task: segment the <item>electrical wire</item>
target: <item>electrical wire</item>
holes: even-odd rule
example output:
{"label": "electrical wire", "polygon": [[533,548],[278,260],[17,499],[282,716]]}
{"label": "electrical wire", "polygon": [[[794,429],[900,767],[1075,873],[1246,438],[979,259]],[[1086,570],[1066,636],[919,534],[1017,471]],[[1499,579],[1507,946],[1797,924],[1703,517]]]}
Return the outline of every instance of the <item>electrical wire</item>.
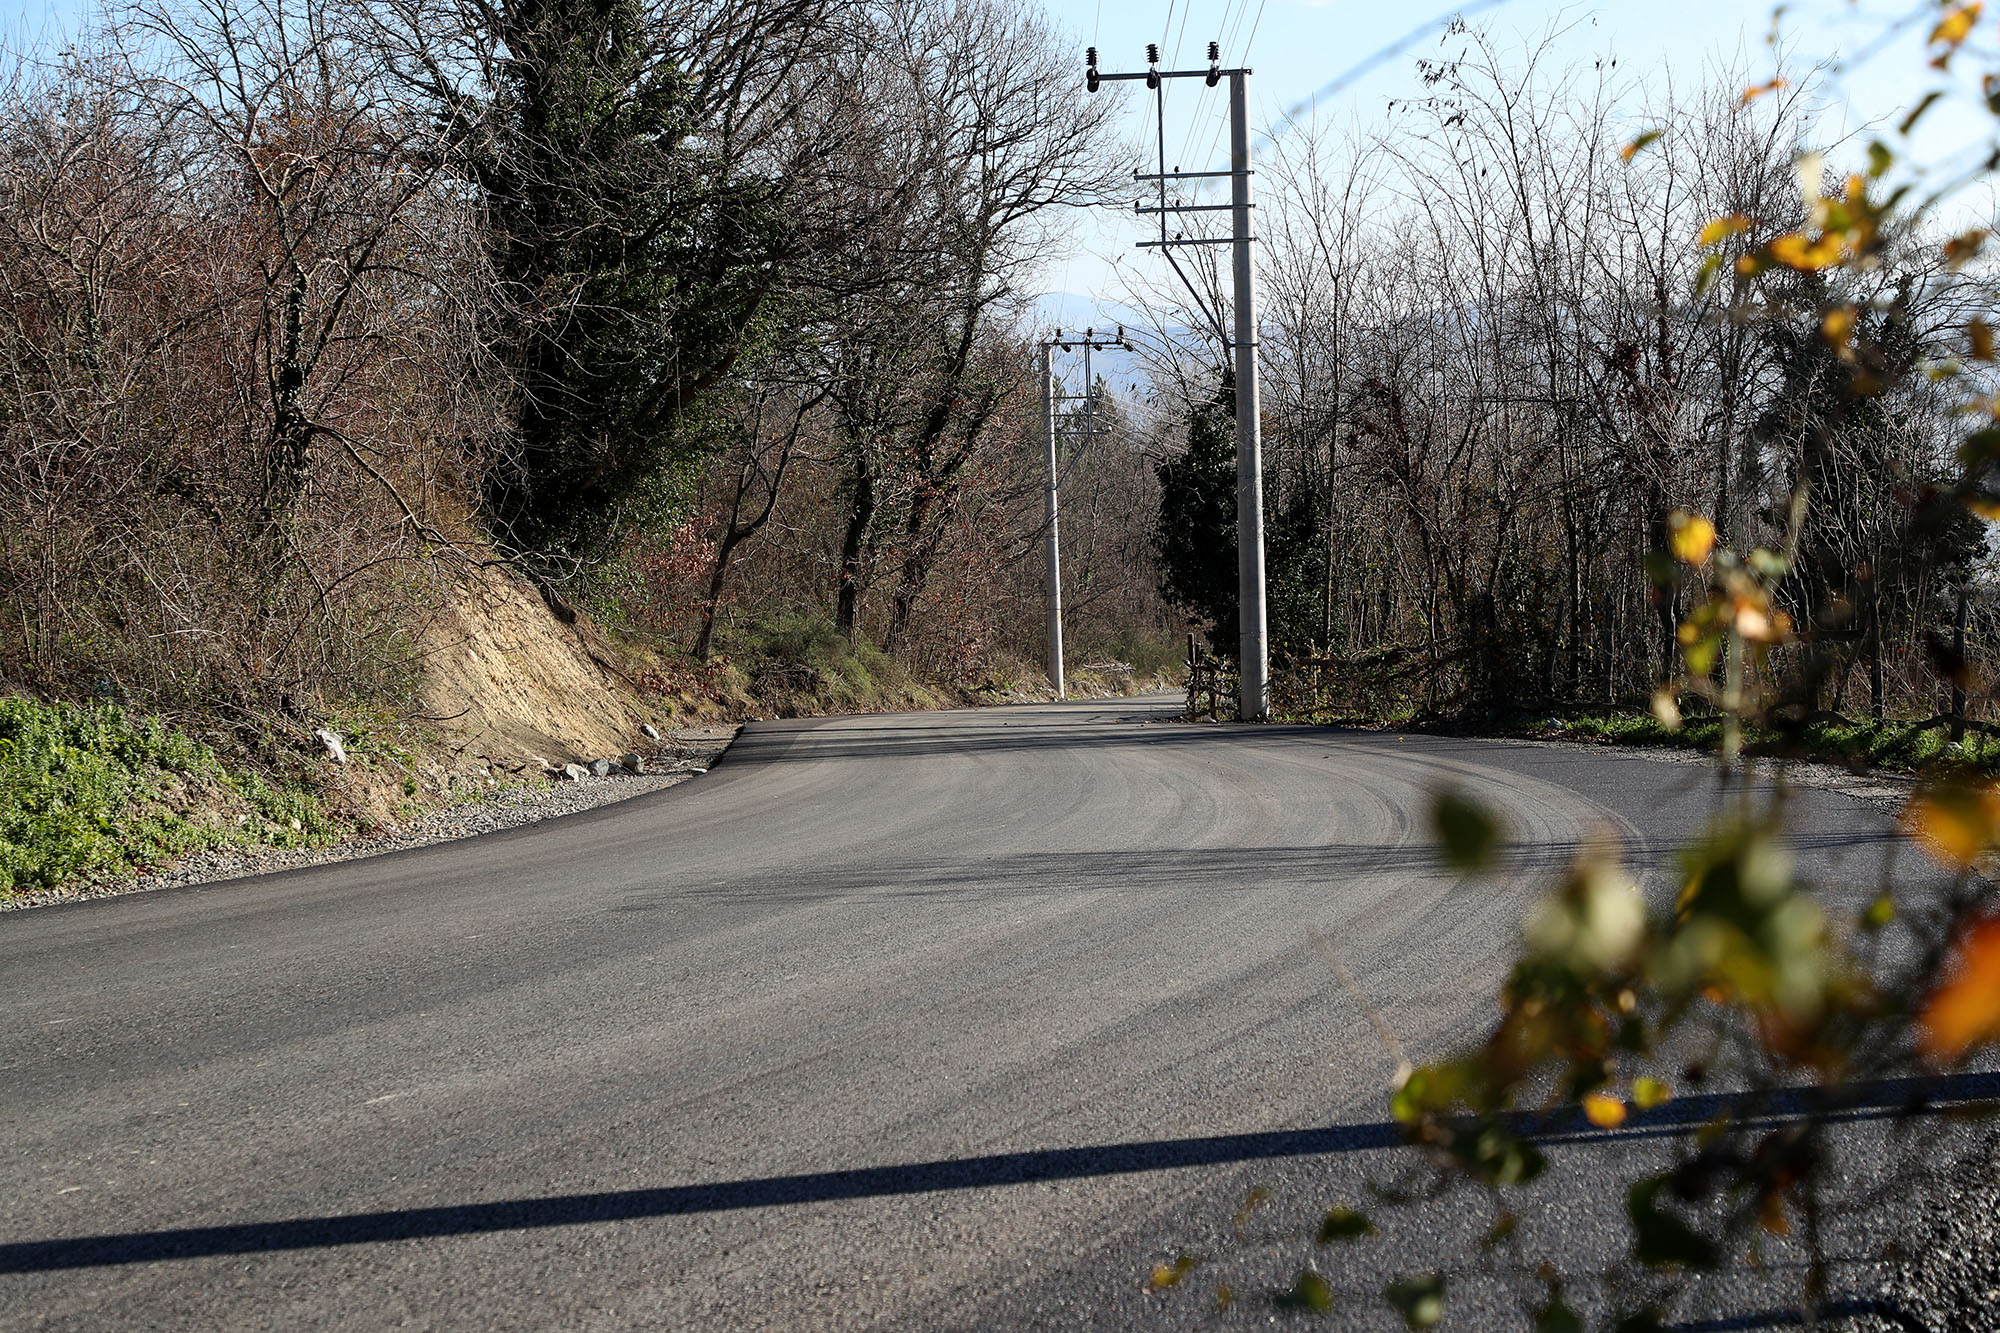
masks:
{"label": "electrical wire", "polygon": [[1249,35],[1243,45],[1241,59],[1243,63],[1248,64],[1256,35],[1261,25],[1261,19],[1264,12],[1267,0],[1260,0],[1259,7],[1255,18],[1252,23]]}
{"label": "electrical wire", "polygon": [[[1238,7],[1234,26],[1230,27],[1226,7],[1223,24],[1218,26],[1218,33],[1222,35],[1222,49],[1231,54],[1233,63],[1244,65],[1249,63],[1248,42],[1240,49],[1236,44],[1236,36],[1241,33],[1244,19],[1248,16],[1248,0],[1243,0]],[[1191,120],[1188,141],[1183,147],[1183,161],[1198,163],[1213,160],[1218,148],[1220,136],[1227,118],[1214,121],[1209,140],[1199,155],[1190,155],[1189,151],[1200,122]],[[1261,22],[1266,0],[1260,0],[1257,14],[1251,26],[1250,36],[1252,41]],[[1195,193],[1198,197],[1212,182],[1199,180],[1195,185]]]}
{"label": "electrical wire", "polygon": [[1258,132],[1253,150],[1272,144],[1301,116],[1315,110],[1320,100],[1342,91],[1357,80],[1406,50],[1433,30],[1507,4],[1509,0],[1474,0],[1468,4],[1454,9],[1412,30],[1403,37],[1378,50],[1345,71],[1287,110],[1272,130]]}
{"label": "electrical wire", "polygon": [[[1190,116],[1176,165],[1197,160],[1189,154],[1201,122],[1197,118]],[[1229,11],[1240,3],[1247,3],[1247,0],[1230,0],[1224,6],[1222,17],[1215,30],[1219,40],[1229,21]]]}

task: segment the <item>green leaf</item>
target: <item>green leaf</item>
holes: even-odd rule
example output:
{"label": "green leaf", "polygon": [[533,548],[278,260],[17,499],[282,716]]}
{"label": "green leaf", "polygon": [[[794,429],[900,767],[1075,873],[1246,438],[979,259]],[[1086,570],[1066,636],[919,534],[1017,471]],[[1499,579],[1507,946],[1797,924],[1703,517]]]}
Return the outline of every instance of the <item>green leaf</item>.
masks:
{"label": "green leaf", "polygon": [[1698,1269],[1714,1268],[1720,1254],[1713,1241],[1695,1231],[1684,1222],[1658,1208],[1658,1196],[1667,1183],[1666,1176],[1637,1181],[1628,1192],[1627,1210],[1634,1232],[1633,1254],[1638,1261],[1650,1267],[1677,1266]]}
{"label": "green leaf", "polygon": [[1490,863],[1499,839],[1498,825],[1492,816],[1481,806],[1455,790],[1448,789],[1438,793],[1434,800],[1432,814],[1433,829],[1447,860],[1454,868],[1467,872],[1477,872]]}
{"label": "green leaf", "polygon": [[1403,1318],[1410,1329],[1426,1329],[1434,1326],[1442,1319],[1444,1308],[1444,1278],[1435,1272],[1407,1276],[1390,1285],[1385,1292],[1385,1297]]}
{"label": "green leaf", "polygon": [[1959,452],[1961,462],[1969,468],[1975,468],[1989,460],[2000,459],[2000,428],[1987,428],[1971,435],[1965,440]]}
{"label": "green leaf", "polygon": [[1941,92],[1934,90],[1925,95],[1903,120],[1898,127],[1898,134],[1908,136],[1915,126],[1942,96]]}
{"label": "green leaf", "polygon": [[1518,1229],[1519,1217],[1511,1212],[1502,1212],[1494,1221],[1480,1240],[1479,1246],[1482,1251],[1488,1251],[1500,1245]]}
{"label": "green leaf", "polygon": [[1150,1293],[1164,1291],[1176,1286],[1200,1265],[1200,1260],[1183,1252],[1170,1264],[1158,1264],[1152,1269],[1149,1280],[1144,1289]]}
{"label": "green leaf", "polygon": [[1643,132],[1621,148],[1620,155],[1625,162],[1630,163],[1637,154],[1662,138],[1662,131],[1655,129]]}
{"label": "green leaf", "polygon": [[1698,298],[1706,296],[1712,288],[1723,267],[1724,257],[1719,253],[1711,253],[1704,259],[1697,272],[1695,283],[1695,293]]}
{"label": "green leaf", "polygon": [[1332,1289],[1323,1277],[1309,1267],[1300,1270],[1293,1286],[1276,1297],[1274,1302],[1280,1309],[1318,1313],[1329,1313],[1334,1305]]}
{"label": "green leaf", "polygon": [[1552,1293],[1546,1303],[1536,1312],[1535,1333],[1583,1333],[1583,1324],[1580,1318],[1567,1304],[1559,1293]]}
{"label": "green leaf", "polygon": [[1349,1241],[1376,1234],[1379,1228],[1365,1215],[1343,1206],[1336,1206],[1326,1213],[1317,1232],[1317,1244],[1324,1245],[1337,1241]]}
{"label": "green leaf", "polygon": [[1239,1232],[1246,1225],[1254,1213],[1270,1199],[1270,1190],[1265,1187],[1259,1186],[1253,1188],[1248,1192],[1242,1205],[1232,1216],[1232,1224]]}
{"label": "green leaf", "polygon": [[1502,1188],[1529,1183],[1540,1175],[1546,1167],[1546,1158],[1534,1146],[1490,1118],[1473,1126],[1459,1129],[1453,1133],[1449,1150],[1466,1169],[1485,1184]]}
{"label": "green leaf", "polygon": [[1748,562],[1752,569],[1767,580],[1776,581],[1785,577],[1790,571],[1790,561],[1781,553],[1759,548],[1749,554]]}

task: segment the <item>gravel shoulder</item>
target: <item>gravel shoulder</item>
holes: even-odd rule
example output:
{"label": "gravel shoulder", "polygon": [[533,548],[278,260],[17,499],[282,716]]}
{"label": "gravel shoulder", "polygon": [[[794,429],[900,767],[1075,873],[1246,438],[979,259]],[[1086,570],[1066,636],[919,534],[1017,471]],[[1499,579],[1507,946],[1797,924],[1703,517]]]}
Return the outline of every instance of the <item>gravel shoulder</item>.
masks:
{"label": "gravel shoulder", "polygon": [[170,887],[212,883],[276,871],[348,861],[487,834],[575,814],[672,787],[702,775],[720,761],[742,728],[737,724],[670,729],[643,759],[639,774],[616,769],[608,776],[558,780],[537,776],[474,801],[433,809],[388,830],[315,849],[233,848],[198,854],[149,874],[111,878],[0,899],[0,912],[123,895]]}
{"label": "gravel shoulder", "polygon": [[[1914,777],[1876,770],[1855,771],[1839,764],[1814,761],[1760,757],[1745,760],[1759,776],[1782,777],[1793,786],[1840,793],[1863,801],[1881,810],[1899,812],[1918,785]],[[1698,750],[1638,745],[1603,744],[1585,740],[1519,738],[1501,735],[1490,738],[1500,743],[1565,750],[1594,749],[1659,763],[1718,767],[1715,754]]]}

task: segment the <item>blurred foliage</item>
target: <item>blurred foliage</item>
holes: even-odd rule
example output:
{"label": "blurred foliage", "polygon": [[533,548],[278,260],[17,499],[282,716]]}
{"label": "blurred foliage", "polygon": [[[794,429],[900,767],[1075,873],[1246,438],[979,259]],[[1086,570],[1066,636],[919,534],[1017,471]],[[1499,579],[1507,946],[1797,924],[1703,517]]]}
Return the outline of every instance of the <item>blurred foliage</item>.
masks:
{"label": "blurred foliage", "polygon": [[[1828,1295],[1829,1255],[1820,1223],[1838,1186],[1831,1135],[1859,1084],[1957,1068],[2000,1041],[2000,904],[1985,870],[2000,847],[2000,791],[1991,744],[1962,716],[1899,730],[1816,717],[1773,658],[1808,637],[1781,592],[1808,561],[1812,506],[1841,500],[1824,454],[1848,427],[1874,429],[1885,393],[1913,375],[1960,388],[1966,429],[1957,481],[1909,509],[1884,558],[1925,570],[1963,570],[2000,520],[2000,398],[1987,371],[1997,358],[1991,326],[1975,317],[1961,331],[1962,355],[1945,364],[1917,364],[1892,291],[1871,307],[1844,303],[1824,275],[1871,270],[1890,238],[1910,232],[1933,202],[1889,181],[1901,146],[1880,140],[1867,147],[1867,169],[1831,182],[1816,155],[1799,162],[1805,224],[1778,228],[1744,214],[1715,218],[1691,241],[1710,253],[1697,282],[1703,291],[1729,287],[1728,317],[1751,324],[1797,319],[1807,301],[1813,338],[1798,348],[1799,392],[1820,395],[1777,542],[1737,549],[1707,514],[1672,512],[1647,563],[1656,605],[1674,609],[1680,670],[1657,687],[1650,716],[1585,717],[1558,724],[1566,734],[1661,743],[1694,736],[1715,753],[1724,777],[1716,816],[1678,854],[1673,895],[1650,903],[1612,837],[1589,844],[1525,921],[1520,950],[1499,993],[1499,1017],[1476,1047],[1399,1075],[1391,1114],[1436,1170],[1435,1188],[1404,1196],[1434,1205],[1458,1184],[1488,1191],[1501,1218],[1482,1250],[1508,1250],[1532,1326],[1547,1333],[1585,1327],[1552,1264],[1531,1269],[1515,1247],[1516,1191],[1542,1177],[1549,1164],[1538,1142],[1549,1133],[1630,1134],[1675,1107],[1676,1087],[1717,1086],[1693,1132],[1658,1139],[1624,1186],[1625,1255],[1605,1274],[1592,1327],[1658,1329],[1693,1276],[1761,1257],[1767,1239],[1790,1236],[1803,1248],[1798,1303],[1808,1323]],[[1763,767],[1755,749],[1782,756],[1816,751],[1931,762],[1902,816],[1903,830],[1943,869],[1922,892],[1896,880],[1888,863],[1872,899],[1856,911],[1854,884],[1816,884],[1802,875],[1789,846],[1793,803],[1782,763]],[[1462,789],[1437,795],[1431,827],[1446,861],[1462,872],[1491,868],[1500,822]],[[1384,1296],[1413,1329],[1438,1322],[1446,1305],[1443,1279],[1432,1273],[1395,1280]],[[1966,57],[1979,5],[1940,3],[1930,41],[1935,70]],[[1938,269],[1964,271],[1989,239],[1981,229],[1945,241]],[[1345,1210],[1334,1210],[1319,1240],[1359,1234]],[[1975,673],[1941,653],[1944,674],[1962,691]],[[1279,1303],[1312,1307],[1306,1272]],[[1989,108],[2000,115],[1999,67],[1985,78]],[[1932,104],[1927,99],[1901,123],[1907,136]],[[1648,148],[1656,133],[1627,145],[1627,161]]]}

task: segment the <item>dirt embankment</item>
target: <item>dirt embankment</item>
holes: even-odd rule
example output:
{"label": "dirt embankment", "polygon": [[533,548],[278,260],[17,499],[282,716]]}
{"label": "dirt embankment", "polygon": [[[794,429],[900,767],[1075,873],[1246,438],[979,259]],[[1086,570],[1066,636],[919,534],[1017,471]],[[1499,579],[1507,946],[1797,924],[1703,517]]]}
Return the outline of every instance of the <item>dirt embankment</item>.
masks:
{"label": "dirt embankment", "polygon": [[420,696],[424,711],[462,751],[497,765],[517,766],[534,759],[557,764],[631,752],[646,741],[641,726],[662,727],[671,714],[622,677],[602,639],[585,618],[560,616],[522,578],[490,565],[469,573],[452,608],[431,628]]}

